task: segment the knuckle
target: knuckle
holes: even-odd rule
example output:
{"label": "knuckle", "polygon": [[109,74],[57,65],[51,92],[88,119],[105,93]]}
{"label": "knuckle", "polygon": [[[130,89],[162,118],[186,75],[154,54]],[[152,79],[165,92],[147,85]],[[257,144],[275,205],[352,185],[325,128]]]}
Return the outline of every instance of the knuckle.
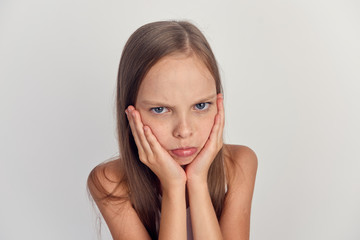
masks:
{"label": "knuckle", "polygon": [[154,165],[156,163],[156,159],[153,157],[149,157],[148,159],[148,163],[152,165]]}
{"label": "knuckle", "polygon": [[147,156],[143,153],[139,153],[139,159],[143,162],[147,162],[148,161]]}

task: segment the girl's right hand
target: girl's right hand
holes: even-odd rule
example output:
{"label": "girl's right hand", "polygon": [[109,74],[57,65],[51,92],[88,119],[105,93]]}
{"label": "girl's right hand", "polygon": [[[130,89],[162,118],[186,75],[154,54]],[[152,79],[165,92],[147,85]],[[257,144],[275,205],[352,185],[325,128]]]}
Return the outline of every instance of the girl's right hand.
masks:
{"label": "girl's right hand", "polygon": [[133,135],[137,146],[139,155],[140,161],[150,168],[157,176],[161,183],[163,191],[169,190],[175,187],[184,186],[186,182],[186,174],[184,170],[171,156],[160,144],[156,138],[153,134],[149,126],[145,126],[142,122],[140,114],[134,107],[130,105],[125,112],[126,112],[131,129]]}

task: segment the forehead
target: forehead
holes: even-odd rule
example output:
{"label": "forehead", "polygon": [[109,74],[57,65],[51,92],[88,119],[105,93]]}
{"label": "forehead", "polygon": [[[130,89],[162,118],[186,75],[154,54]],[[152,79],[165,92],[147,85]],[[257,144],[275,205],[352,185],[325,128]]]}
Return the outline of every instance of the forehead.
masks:
{"label": "forehead", "polygon": [[178,55],[167,56],[161,59],[152,67],[144,78],[140,86],[137,99],[149,98],[166,101],[172,101],[200,98],[210,94],[216,93],[216,87],[215,80],[206,66],[198,57],[193,54],[189,56],[189,55],[176,54]]}

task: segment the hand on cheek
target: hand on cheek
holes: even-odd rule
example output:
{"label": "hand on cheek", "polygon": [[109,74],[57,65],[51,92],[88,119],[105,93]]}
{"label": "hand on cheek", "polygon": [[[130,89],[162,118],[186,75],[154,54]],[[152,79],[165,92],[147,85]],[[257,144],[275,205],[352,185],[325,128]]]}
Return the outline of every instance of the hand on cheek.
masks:
{"label": "hand on cheek", "polygon": [[157,176],[162,184],[162,188],[169,189],[173,187],[184,185],[186,181],[186,176],[184,171],[181,167],[160,144],[152,132],[149,126],[144,126],[140,114],[133,106],[129,106],[126,110],[127,117],[130,125],[131,130],[135,140],[138,150],[140,161],[150,168]]}
{"label": "hand on cheek", "polygon": [[213,126],[208,139],[203,148],[197,156],[193,161],[193,162],[186,167],[186,173],[188,181],[198,181],[207,182],[207,175],[211,164],[216,156],[223,145],[223,138],[224,118],[224,114],[223,99],[222,94],[217,94],[217,114],[215,115],[214,122]]}

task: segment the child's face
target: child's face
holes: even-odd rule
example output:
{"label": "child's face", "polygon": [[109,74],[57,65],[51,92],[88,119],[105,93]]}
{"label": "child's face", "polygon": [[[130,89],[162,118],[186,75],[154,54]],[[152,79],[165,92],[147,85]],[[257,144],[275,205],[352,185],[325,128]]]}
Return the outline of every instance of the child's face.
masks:
{"label": "child's face", "polygon": [[189,56],[178,54],[164,57],[153,66],[147,74],[141,83],[136,101],[135,108],[140,112],[144,125],[149,126],[159,142],[180,165],[190,164],[204,146],[210,134],[217,111],[216,101],[217,97],[215,81],[211,74],[202,61],[193,55]]}

